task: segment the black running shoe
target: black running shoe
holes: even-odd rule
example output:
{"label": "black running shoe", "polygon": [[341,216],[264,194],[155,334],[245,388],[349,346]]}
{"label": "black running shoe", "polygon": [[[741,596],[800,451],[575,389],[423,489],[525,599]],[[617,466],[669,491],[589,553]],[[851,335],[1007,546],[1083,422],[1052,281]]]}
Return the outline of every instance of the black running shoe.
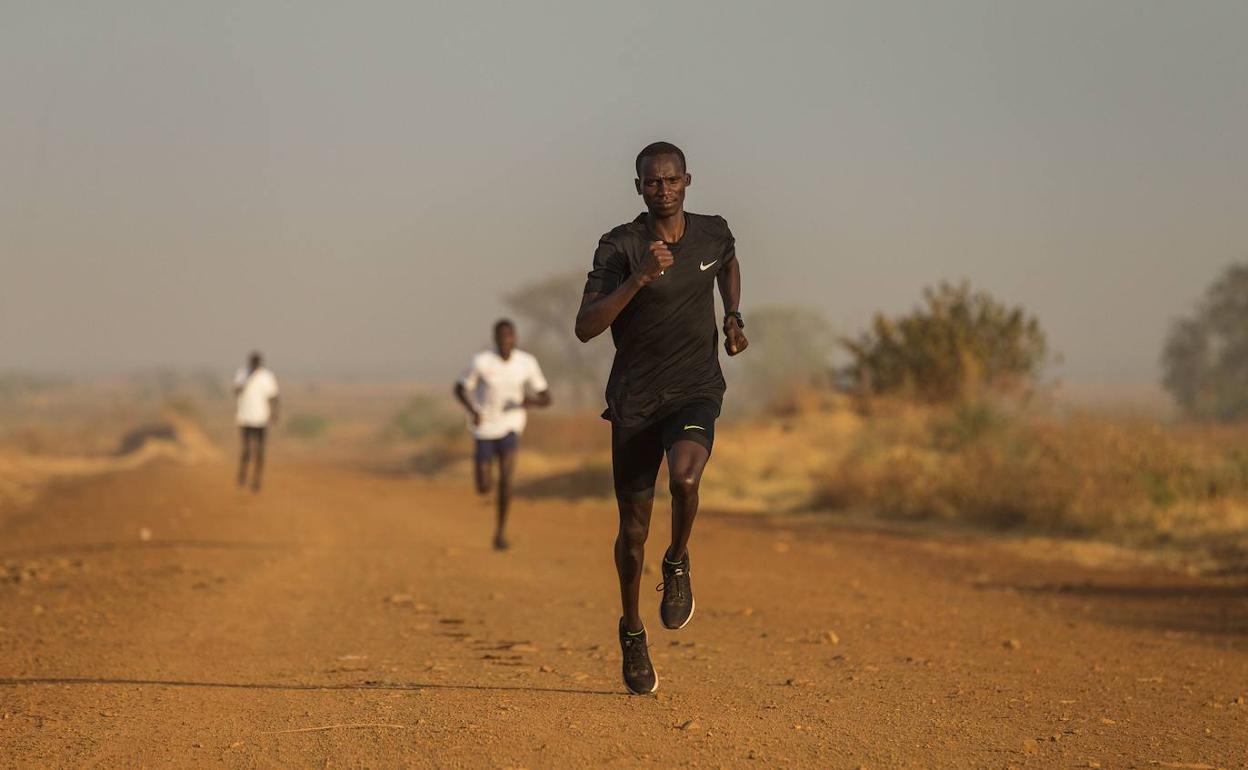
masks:
{"label": "black running shoe", "polygon": [[624,683],[631,693],[637,695],[652,693],[658,689],[658,678],[649,658],[646,633],[644,629],[636,633],[628,632],[621,617],[619,625],[619,637],[622,653],[622,670]]}
{"label": "black running shoe", "polygon": [[684,556],[679,562],[672,563],[665,552],[662,562],[663,581],[655,589],[663,592],[660,608],[661,619],[664,626],[671,630],[681,629],[691,621],[696,605],[692,591],[690,577],[690,560],[687,549]]}

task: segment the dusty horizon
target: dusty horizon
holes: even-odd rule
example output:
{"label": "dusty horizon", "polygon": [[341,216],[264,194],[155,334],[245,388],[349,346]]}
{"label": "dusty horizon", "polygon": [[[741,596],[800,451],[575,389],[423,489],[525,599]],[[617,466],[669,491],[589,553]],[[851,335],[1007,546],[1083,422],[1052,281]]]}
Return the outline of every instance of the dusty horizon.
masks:
{"label": "dusty horizon", "polygon": [[925,285],[962,278],[1036,314],[1064,362],[1049,375],[1080,387],[1156,385],[1163,335],[1227,264],[1248,258],[1248,149],[1248,59],[1241,49],[1248,8],[1237,3],[1078,3],[861,6],[804,2],[766,10],[746,4],[606,8],[556,2],[538,13],[514,7],[419,9],[382,3],[367,13],[328,6],[293,16],[275,5],[168,7],[131,2],[122,10],[33,6],[12,10],[0,35],[0,81],[7,112],[0,124],[0,231],[0,370],[85,374],[157,367],[230,369],[253,347],[284,371],[446,379],[488,340],[489,323],[506,312],[500,296],[530,282],[587,269],[597,236],[641,210],[631,187],[633,154],[650,139],[670,139],[686,149],[694,177],[689,210],[724,214],[736,233],[745,279],[743,311],[784,303],[818,310],[842,333],[854,333],[878,310],[895,314],[913,307]]}

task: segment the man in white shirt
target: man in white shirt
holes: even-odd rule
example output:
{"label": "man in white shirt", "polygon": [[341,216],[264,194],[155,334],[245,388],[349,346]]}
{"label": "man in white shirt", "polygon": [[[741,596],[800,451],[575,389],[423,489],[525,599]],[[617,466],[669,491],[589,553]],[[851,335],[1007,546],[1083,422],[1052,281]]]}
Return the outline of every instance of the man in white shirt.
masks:
{"label": "man in white shirt", "polygon": [[236,410],[236,421],[240,428],[241,438],[241,451],[237,483],[241,487],[246,485],[248,460],[254,456],[254,469],[252,475],[252,490],[260,491],[263,467],[266,430],[270,423],[276,423],[278,415],[278,385],[275,375],[262,365],[262,355],[258,352],[252,352],[245,368],[240,368],[234,378],[234,389],[237,401]]}
{"label": "man in white shirt", "polygon": [[526,425],[526,407],[548,407],[551,402],[548,385],[534,356],[516,348],[516,329],[511,321],[504,319],[494,325],[495,349],[477,353],[455,386],[454,392],[469,414],[472,434],[475,440],[475,467],[476,489],[483,495],[490,492],[493,463],[497,459],[500,469],[497,497],[497,513],[494,548],[503,551],[509,546],[504,533],[519,437]]}

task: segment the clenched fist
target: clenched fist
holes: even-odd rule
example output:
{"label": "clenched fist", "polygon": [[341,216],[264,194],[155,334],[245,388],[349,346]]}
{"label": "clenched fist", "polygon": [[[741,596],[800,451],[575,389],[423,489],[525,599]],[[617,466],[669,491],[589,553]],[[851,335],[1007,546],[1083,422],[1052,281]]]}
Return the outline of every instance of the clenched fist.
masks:
{"label": "clenched fist", "polygon": [[674,258],[667,245],[662,241],[654,241],[649,244],[649,252],[643,260],[640,269],[639,275],[642,285],[648,284],[663,275],[664,271],[672,266],[674,262]]}
{"label": "clenched fist", "polygon": [[725,338],[724,342],[725,350],[729,356],[736,356],[745,350],[749,343],[745,335],[740,321],[732,315],[725,317],[723,330]]}

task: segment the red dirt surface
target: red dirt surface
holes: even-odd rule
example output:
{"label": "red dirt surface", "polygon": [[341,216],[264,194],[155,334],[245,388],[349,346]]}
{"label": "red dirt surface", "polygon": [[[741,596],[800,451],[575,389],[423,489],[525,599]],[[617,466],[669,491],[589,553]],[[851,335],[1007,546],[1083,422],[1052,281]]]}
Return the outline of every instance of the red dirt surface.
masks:
{"label": "red dirt surface", "polygon": [[[159,464],[52,488],[33,504],[0,513],[0,767],[383,767],[794,766],[828,768],[1248,767],[1248,593],[1243,578],[1199,578],[1141,568],[1107,570],[1025,558],[986,539],[862,531],[828,519],[703,515],[691,545],[698,616],[680,633],[665,631],[657,621],[657,594],[647,595],[652,653],[662,681],[657,697],[628,697],[619,680],[617,592],[611,559],[615,514],[609,505],[523,500],[514,507],[511,552],[489,551],[491,506],[458,486],[312,466],[276,467],[260,496],[234,490],[225,464]],[[656,515],[650,553],[656,561],[668,533],[664,515]]]}

